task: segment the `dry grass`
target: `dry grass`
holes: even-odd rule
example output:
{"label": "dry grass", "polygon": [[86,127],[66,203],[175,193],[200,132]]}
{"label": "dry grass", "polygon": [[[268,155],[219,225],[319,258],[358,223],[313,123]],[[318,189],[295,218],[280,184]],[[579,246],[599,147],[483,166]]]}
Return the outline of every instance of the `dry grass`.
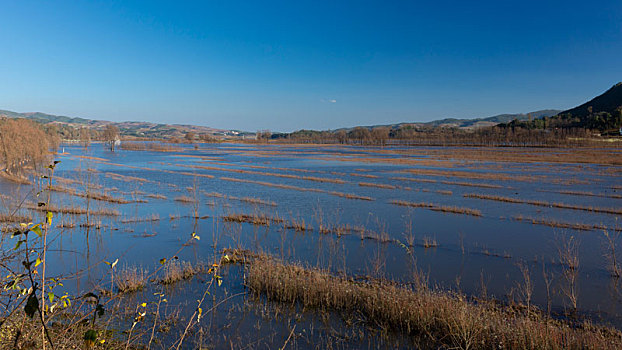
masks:
{"label": "dry grass", "polygon": [[521,215],[517,215],[511,218],[514,219],[512,220],[530,222],[531,224],[542,225],[551,227],[566,228],[577,230],[591,231],[592,230],[611,230],[622,231],[622,228],[610,228],[605,225],[599,224],[591,224],[575,223],[563,222],[551,219],[543,218],[536,218],[528,217]]}
{"label": "dry grass", "polygon": [[5,171],[0,171],[0,178],[18,184],[29,185],[33,183],[26,177],[22,175],[12,174]]}
{"label": "dry grass", "polygon": [[143,151],[169,152],[182,151],[184,148],[173,146],[169,144],[158,143],[148,142],[131,142],[125,141],[121,143],[120,148],[124,150]]}
{"label": "dry grass", "polygon": [[197,200],[191,197],[185,195],[181,195],[174,198],[174,200],[179,202],[186,203],[196,203],[197,201]]}
{"label": "dry grass", "polygon": [[434,192],[444,195],[452,195],[453,193],[452,191],[448,190],[437,190]]}
{"label": "dry grass", "polygon": [[199,273],[206,271],[205,264],[201,263],[192,264],[191,262],[169,261],[164,269],[164,275],[160,282],[162,284],[167,285],[175,283],[179,281],[188,279]]}
{"label": "dry grass", "polygon": [[504,186],[492,184],[474,183],[470,182],[450,181],[449,181],[444,180],[439,182],[443,184],[462,186],[471,187],[492,188],[496,189],[501,188]]}
{"label": "dry grass", "polygon": [[135,267],[123,267],[117,274],[116,281],[117,291],[120,293],[128,293],[136,291],[141,290],[145,287],[147,282],[146,277],[147,275],[146,271],[141,268]]}
{"label": "dry grass", "polygon": [[165,200],[168,198],[164,195],[158,194],[147,194],[146,196],[150,198],[157,199]]}
{"label": "dry grass", "polygon": [[389,203],[397,205],[411,207],[422,208],[426,208],[435,211],[446,212],[450,213],[470,215],[479,217],[483,215],[480,210],[468,208],[452,206],[444,206],[436,204],[423,202],[412,202],[401,200],[393,200]]}
{"label": "dry grass", "polygon": [[129,182],[151,183],[155,182],[144,178],[132,176],[124,175],[116,173],[111,172],[107,172],[106,171],[105,176],[113,179],[118,181]]}
{"label": "dry grass", "polygon": [[27,216],[14,214],[15,215],[5,214],[0,214],[0,223],[26,223],[31,222],[31,218]]}
{"label": "dry grass", "polygon": [[438,181],[436,180],[428,179],[416,178],[398,177],[392,177],[389,179],[395,180],[406,181],[424,183],[435,183]]}
{"label": "dry grass", "polygon": [[438,247],[438,243],[437,243],[436,239],[426,236],[424,237],[423,238],[423,242],[422,244],[424,248],[434,248]]}
{"label": "dry grass", "polygon": [[544,179],[544,177],[542,176],[515,175],[495,172],[490,173],[463,171],[428,169],[406,169],[398,172],[405,173],[428,176],[439,177],[452,177],[472,179],[492,180],[509,181],[532,182]]}
{"label": "dry grass", "polygon": [[149,216],[128,218],[121,219],[121,223],[126,223],[145,222],[152,222],[161,220],[159,214],[155,213]]}
{"label": "dry grass", "polygon": [[512,203],[521,204],[526,204],[545,207],[552,207],[564,209],[578,210],[618,215],[622,215],[622,208],[610,208],[587,206],[554,202],[531,200],[527,200],[502,196],[478,194],[464,194],[464,197],[481,199]]}
{"label": "dry grass", "polygon": [[538,190],[538,192],[556,193],[569,195],[582,196],[587,196],[598,197],[607,198],[622,199],[622,195],[618,194],[611,194],[595,193],[587,191],[565,190],[560,190],[556,191],[550,190]]}
{"label": "dry grass", "polygon": [[280,224],[286,221],[278,217],[271,217],[264,214],[229,214],[222,217],[223,221],[229,222],[233,222],[248,223],[259,226],[269,226],[272,224]]}
{"label": "dry grass", "polygon": [[387,189],[396,189],[397,187],[393,185],[383,184],[374,183],[364,182],[359,182],[358,185],[360,186],[369,187],[373,187]]}
{"label": "dry grass", "polygon": [[204,192],[205,195],[209,197],[220,198],[231,200],[235,200],[248,203],[255,204],[271,206],[277,206],[277,202],[265,200],[253,197],[238,197],[224,194],[215,192]]}
{"label": "dry grass", "polygon": [[377,325],[382,329],[419,337],[437,347],[465,349],[478,348],[487,349],[498,348],[521,349],[610,349],[622,347],[622,334],[614,329],[597,327],[587,323],[573,325],[545,317],[534,311],[525,314],[513,308],[482,300],[472,304],[465,295],[431,290],[420,282],[415,289],[383,281],[358,282],[347,278],[337,277],[316,269],[306,269],[297,265],[286,265],[270,259],[254,259],[248,266],[246,285],[255,293],[266,295],[268,299],[288,303],[300,303],[302,307],[341,312],[345,315],[361,315],[370,324]]}
{"label": "dry grass", "polygon": [[[85,208],[72,206],[66,207],[52,206],[38,207],[35,205],[31,204],[27,206],[30,210],[45,211],[49,211],[55,213],[67,214],[76,215],[87,215],[87,209]],[[103,208],[102,209],[88,210],[88,214],[92,216],[119,216],[120,212],[118,210]]]}
{"label": "dry grass", "polygon": [[375,179],[380,177],[376,175],[367,174],[349,173],[350,176],[362,177],[366,178],[370,178]]}
{"label": "dry grass", "polygon": [[46,187],[51,191],[66,193],[74,196],[108,202],[112,203],[123,204],[131,203],[132,202],[123,198],[117,197],[112,196],[105,193],[92,191],[88,192],[81,192],[75,189],[67,187],[61,186],[53,186],[55,185]]}

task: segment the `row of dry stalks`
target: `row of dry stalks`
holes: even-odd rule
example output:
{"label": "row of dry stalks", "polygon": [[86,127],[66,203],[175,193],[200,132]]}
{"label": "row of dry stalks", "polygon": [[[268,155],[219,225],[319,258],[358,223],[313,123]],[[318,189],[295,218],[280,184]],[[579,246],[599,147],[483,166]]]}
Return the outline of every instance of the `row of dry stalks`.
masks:
{"label": "row of dry stalks", "polygon": [[271,300],[288,303],[298,303],[306,309],[316,309],[360,315],[368,322],[383,329],[410,335],[422,340],[428,346],[459,349],[491,349],[496,348],[519,349],[612,349],[622,347],[622,334],[614,329],[598,327],[586,322],[577,325],[551,319],[537,312],[524,313],[510,307],[487,301],[470,302],[464,294],[429,289],[423,282],[413,287],[402,286],[386,281],[361,282],[346,278],[334,276],[322,270],[304,268],[298,265],[286,264],[270,259],[254,259],[248,266],[246,283],[253,292],[266,296]]}

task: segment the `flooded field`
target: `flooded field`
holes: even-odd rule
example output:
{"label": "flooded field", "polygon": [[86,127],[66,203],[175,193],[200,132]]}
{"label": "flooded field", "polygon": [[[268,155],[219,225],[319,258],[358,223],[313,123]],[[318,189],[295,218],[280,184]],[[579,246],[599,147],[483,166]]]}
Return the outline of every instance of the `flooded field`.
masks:
{"label": "flooded field", "polygon": [[[425,282],[433,290],[457,292],[470,298],[495,299],[506,305],[534,305],[543,313],[557,319],[591,320],[595,323],[622,329],[622,286],[618,256],[622,248],[622,151],[614,148],[590,149],[466,148],[420,147],[416,148],[223,144],[176,145],[110,152],[101,144],[93,144],[86,150],[77,145],[62,145],[52,180],[48,210],[54,212],[54,224],[50,229],[47,274],[64,282],[54,293],[80,296],[90,292],[99,296],[106,309],[117,313],[107,322],[124,331],[110,337],[155,348],[243,348],[290,347],[301,348],[407,348],[419,343],[407,334],[384,329],[363,314],[319,311],[298,301],[279,302],[249,286],[248,278],[258,275],[257,267],[232,259],[262,255],[356,281],[389,281],[408,287]],[[31,221],[41,220],[33,187],[0,180],[2,213]],[[15,239],[6,234],[2,245],[12,247]],[[269,274],[279,266],[258,264]]]}

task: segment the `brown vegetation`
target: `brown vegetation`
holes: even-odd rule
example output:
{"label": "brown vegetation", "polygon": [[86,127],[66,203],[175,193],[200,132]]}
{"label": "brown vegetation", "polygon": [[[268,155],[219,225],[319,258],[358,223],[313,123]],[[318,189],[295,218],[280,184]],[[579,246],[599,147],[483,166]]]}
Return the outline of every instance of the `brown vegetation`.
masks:
{"label": "brown vegetation", "polygon": [[272,206],[277,206],[277,203],[273,201],[269,201],[257,198],[251,197],[239,197],[228,195],[223,194],[215,192],[207,193],[209,192],[204,192],[205,195],[209,197],[221,198],[231,200],[235,200],[248,203]]}
{"label": "brown vegetation", "polygon": [[61,186],[56,186],[51,186],[46,187],[51,191],[67,193],[74,196],[92,199],[102,201],[120,204],[124,204],[131,203],[131,201],[119,197],[115,197],[101,192],[91,192],[93,191],[85,192],[80,192],[75,189],[67,187]]}
{"label": "brown vegetation", "polygon": [[54,133],[46,133],[40,125],[32,121],[24,119],[15,119],[0,117],[0,163],[1,171],[13,174],[19,174],[23,172],[23,168],[27,166],[33,167],[35,170],[48,161],[51,150],[57,147],[59,142],[58,136]]}
{"label": "brown vegetation", "polygon": [[392,185],[375,183],[361,182],[358,183],[359,186],[372,187],[387,189],[396,189],[397,187]]}
{"label": "brown vegetation", "polygon": [[43,212],[48,211],[53,213],[57,213],[77,215],[87,215],[85,214],[96,216],[119,216],[120,212],[116,210],[112,209],[106,209],[106,208],[94,210],[88,210],[85,208],[77,207],[73,206],[67,207],[53,206],[39,207],[30,203],[27,207],[32,210],[42,211]]}
{"label": "brown vegetation", "polygon": [[164,272],[164,277],[160,281],[161,284],[167,285],[175,283],[179,281],[188,279],[199,273],[202,273],[206,271],[205,264],[201,263],[193,264],[189,262],[169,261],[165,267]]}
{"label": "brown vegetation", "polygon": [[[547,219],[543,218],[541,219],[529,217],[526,217],[522,215],[518,215],[513,217],[514,220],[519,221],[523,221],[530,222],[533,224],[548,226],[550,227],[567,228],[578,230],[590,231],[593,230],[604,230],[611,229],[606,226],[601,224],[593,224],[573,223],[563,222],[551,219]],[[618,229],[622,231],[622,228]],[[618,230],[617,228],[613,230]]]}
{"label": "brown vegetation", "polygon": [[411,207],[422,208],[426,208],[435,211],[447,212],[452,213],[469,215],[476,216],[482,216],[481,210],[452,206],[444,206],[436,204],[431,203],[419,202],[412,202],[401,200],[393,200],[389,203],[397,205]]}
{"label": "brown vegetation", "polygon": [[526,200],[508,197],[491,195],[477,194],[464,194],[464,197],[498,201],[521,204],[526,204],[545,207],[552,207],[566,209],[578,210],[618,215],[622,214],[622,208],[608,208],[587,206],[554,202],[531,200]]}
{"label": "brown vegetation", "polygon": [[473,348],[552,349],[608,349],[622,346],[622,335],[617,330],[597,327],[585,322],[575,327],[561,321],[556,321],[535,312],[524,314],[510,307],[484,301],[472,303],[462,294],[431,290],[421,282],[413,289],[386,281],[357,282],[346,278],[333,276],[321,270],[307,269],[297,265],[286,265],[270,259],[256,259],[248,265],[247,286],[256,293],[266,295],[268,299],[288,303],[299,303],[306,309],[312,308],[361,315],[366,321],[383,329],[419,337],[427,346],[469,349]]}

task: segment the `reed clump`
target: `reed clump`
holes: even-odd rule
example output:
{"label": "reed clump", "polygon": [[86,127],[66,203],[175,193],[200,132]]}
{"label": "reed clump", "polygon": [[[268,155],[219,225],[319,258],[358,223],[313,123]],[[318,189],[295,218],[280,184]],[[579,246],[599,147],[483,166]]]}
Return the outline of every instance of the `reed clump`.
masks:
{"label": "reed clump", "polygon": [[426,208],[435,211],[446,212],[458,214],[462,214],[480,217],[482,214],[480,210],[468,208],[453,206],[444,206],[432,203],[420,202],[412,202],[401,200],[393,200],[389,202],[395,205],[411,207],[422,208]]}
{"label": "reed clump", "polygon": [[438,243],[436,240],[436,239],[426,236],[424,237],[423,238],[423,242],[422,244],[424,248],[434,248],[438,247]]}
{"label": "reed clump", "polygon": [[200,273],[203,273],[206,269],[205,264],[200,262],[193,264],[189,262],[182,261],[182,262],[176,260],[168,262],[164,269],[164,276],[159,282],[164,285],[169,285],[175,283],[179,281],[188,279]]}
{"label": "reed clump", "polygon": [[147,282],[146,279],[147,274],[145,270],[141,268],[137,267],[125,267],[119,271],[117,276],[116,283],[117,289],[119,293],[128,293],[136,291],[141,290],[145,287]]}
{"label": "reed clump", "polygon": [[423,284],[413,288],[381,280],[357,281],[347,278],[334,276],[322,270],[304,268],[298,265],[287,265],[271,259],[256,259],[247,265],[246,285],[257,295],[266,295],[268,299],[291,304],[298,303],[306,309],[312,308],[332,312],[361,315],[367,322],[386,330],[415,336],[438,347],[468,349],[474,348],[545,349],[614,349],[622,346],[622,333],[614,329],[595,326],[587,322],[574,325],[563,321],[557,321],[533,311],[527,314],[510,307],[487,301],[470,302],[464,294],[434,290]]}

